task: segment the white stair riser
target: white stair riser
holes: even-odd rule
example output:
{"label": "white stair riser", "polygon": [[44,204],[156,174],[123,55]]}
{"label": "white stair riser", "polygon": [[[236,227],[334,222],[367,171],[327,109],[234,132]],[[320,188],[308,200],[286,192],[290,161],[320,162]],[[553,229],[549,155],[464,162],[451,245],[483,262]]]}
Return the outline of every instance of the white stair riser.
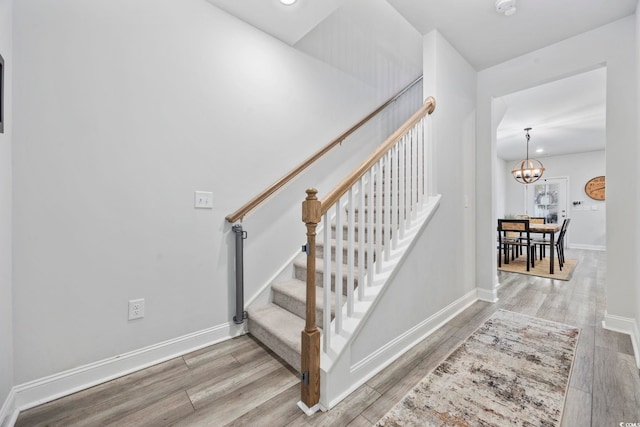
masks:
{"label": "white stair riser", "polygon": [[[324,259],[324,244],[316,245],[316,254],[317,258]],[[359,247],[354,250],[354,265],[359,268]],[[346,262],[348,258],[348,248],[345,242],[342,249],[343,257],[343,261]],[[331,260],[335,261],[336,257],[336,247],[334,243],[332,243],[331,252]],[[364,256],[365,268],[368,261],[369,254],[366,249],[364,251]],[[374,258],[375,262],[375,254],[373,254]]]}
{"label": "white stair riser", "polygon": [[[375,209],[371,211],[367,208],[363,209],[365,210],[359,209],[354,209],[354,221],[358,223],[362,222],[366,224],[369,218],[370,212],[373,212],[373,223],[376,224],[378,220],[377,217],[377,210]],[[388,224],[388,214],[383,207],[381,212],[382,212],[381,224]],[[399,210],[397,215],[399,217]]]}
{"label": "white stair riser", "polygon": [[[295,265],[294,268],[295,274],[295,278],[302,281],[306,281],[306,277],[307,273],[306,267]],[[316,274],[316,286],[323,287],[324,285],[324,272],[317,269]],[[347,293],[347,279],[346,270],[342,269],[344,270],[343,279],[343,287],[342,285],[343,294],[346,295]],[[335,273],[336,272],[332,271],[331,276],[331,290],[335,292],[335,286],[336,280]],[[357,273],[354,278],[354,289],[357,288],[358,282]]]}
{"label": "white stair riser", "polygon": [[[354,237],[356,241],[359,241],[359,228],[356,222],[354,229]],[[343,240],[347,241],[346,240],[348,231],[348,226],[344,224],[343,229]],[[332,230],[331,235],[332,239],[336,239],[336,225],[332,223]],[[365,233],[364,238],[365,243],[368,243],[368,231],[366,226],[363,228]],[[374,243],[378,231],[375,227],[373,231],[374,239]],[[381,231],[383,238],[385,234],[384,228],[383,227]]]}

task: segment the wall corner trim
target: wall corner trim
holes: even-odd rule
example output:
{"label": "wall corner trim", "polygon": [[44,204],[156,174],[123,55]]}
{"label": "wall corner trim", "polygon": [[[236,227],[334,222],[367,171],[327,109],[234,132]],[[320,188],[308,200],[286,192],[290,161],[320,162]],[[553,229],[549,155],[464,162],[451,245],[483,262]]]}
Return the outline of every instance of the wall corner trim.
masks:
{"label": "wall corner trim", "polygon": [[485,301],[491,303],[496,303],[500,300],[499,299],[497,295],[497,289],[495,288],[492,290],[490,290],[479,288],[476,289],[477,293],[477,298],[480,300]]}
{"label": "wall corner trim", "polygon": [[10,391],[0,410],[0,427],[12,427],[17,419],[19,412],[15,405],[16,399],[16,387],[13,387]]}
{"label": "wall corner trim", "polygon": [[603,328],[605,329],[630,335],[633,347],[636,365],[640,370],[640,329],[637,320],[633,318],[628,318],[619,316],[611,315],[606,312],[602,324]]}
{"label": "wall corner trim", "polygon": [[[2,410],[9,412],[12,406],[15,411],[13,423],[19,412],[59,398],[123,376],[222,341],[227,340],[245,333],[244,325],[235,325],[232,321],[185,335],[113,357],[82,366],[22,384],[14,386],[9,397]],[[1,423],[3,412],[0,412],[0,426],[6,427]]]}

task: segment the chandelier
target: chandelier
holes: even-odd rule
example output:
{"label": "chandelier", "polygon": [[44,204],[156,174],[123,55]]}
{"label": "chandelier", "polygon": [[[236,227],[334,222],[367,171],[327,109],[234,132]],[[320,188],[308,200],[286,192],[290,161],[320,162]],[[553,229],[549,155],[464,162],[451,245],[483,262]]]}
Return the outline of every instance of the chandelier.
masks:
{"label": "chandelier", "polygon": [[541,162],[535,159],[529,159],[529,142],[530,138],[529,131],[533,128],[525,128],[527,149],[526,155],[526,159],[519,162],[513,167],[512,172],[513,177],[520,183],[525,184],[529,184],[538,180],[542,175],[545,170]]}

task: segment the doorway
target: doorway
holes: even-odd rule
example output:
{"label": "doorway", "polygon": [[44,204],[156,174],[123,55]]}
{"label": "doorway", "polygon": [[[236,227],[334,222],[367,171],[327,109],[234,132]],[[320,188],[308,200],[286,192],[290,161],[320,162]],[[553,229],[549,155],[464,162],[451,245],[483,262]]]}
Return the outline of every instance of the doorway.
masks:
{"label": "doorway", "polygon": [[544,217],[546,223],[561,224],[567,216],[568,184],[568,177],[559,177],[557,178],[544,178],[532,184],[526,185],[524,189],[525,213],[532,217]]}

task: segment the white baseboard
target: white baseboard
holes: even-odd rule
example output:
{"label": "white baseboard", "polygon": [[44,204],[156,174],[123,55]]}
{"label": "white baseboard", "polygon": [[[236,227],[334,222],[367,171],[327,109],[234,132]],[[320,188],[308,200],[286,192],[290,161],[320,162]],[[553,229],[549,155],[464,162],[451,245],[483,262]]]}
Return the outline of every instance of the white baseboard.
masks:
{"label": "white baseboard", "polygon": [[606,251],[606,246],[602,245],[593,245],[579,244],[571,243],[567,245],[567,248],[572,249],[595,250],[593,251]]}
{"label": "white baseboard", "polygon": [[381,359],[390,363],[394,360],[441,327],[460,313],[477,301],[476,294],[472,291],[442,309],[436,313],[391,341],[359,362],[355,363],[351,366],[351,372],[355,372],[368,365],[373,366],[379,365]]}
{"label": "white baseboard", "polygon": [[492,303],[494,303],[498,302],[497,291],[497,287],[492,290],[490,290],[479,288],[476,289],[477,294],[477,298],[480,300]]}
{"label": "white baseboard", "polygon": [[350,377],[352,384],[338,395],[329,398],[327,408],[331,409],[371,378],[416,345],[463,311],[477,301],[476,292],[475,289],[447,306],[385,345],[362,360],[348,366],[349,372],[344,372],[345,377]]}
{"label": "white baseboard", "polygon": [[2,420],[11,414],[14,419],[5,426],[12,426],[19,412],[56,399],[154,365],[222,341],[244,334],[246,324],[238,325],[231,322],[189,334],[127,353],[56,374],[13,387],[11,392],[0,413],[0,425],[5,427]]}
{"label": "white baseboard", "polygon": [[640,329],[636,319],[611,315],[605,312],[604,319],[602,323],[603,328],[605,329],[630,335],[633,347],[634,355],[637,367],[640,369]]}

